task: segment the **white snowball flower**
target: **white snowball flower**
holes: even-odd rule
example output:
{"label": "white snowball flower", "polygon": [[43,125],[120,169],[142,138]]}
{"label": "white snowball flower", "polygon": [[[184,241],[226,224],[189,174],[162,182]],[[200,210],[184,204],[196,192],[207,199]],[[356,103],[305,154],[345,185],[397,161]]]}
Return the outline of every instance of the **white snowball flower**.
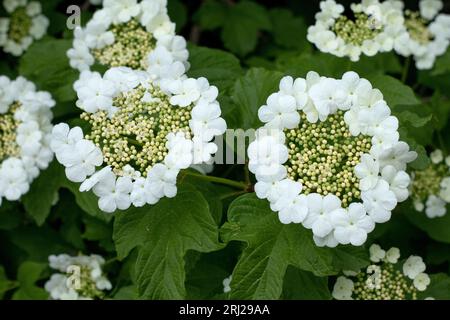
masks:
{"label": "white snowball flower", "polygon": [[117,209],[121,210],[125,210],[129,208],[131,204],[130,196],[129,195],[133,189],[133,185],[132,181],[130,177],[120,177],[116,179],[116,177],[113,172],[109,171],[110,172],[93,187],[93,191],[99,198],[98,202],[99,208],[105,212],[112,213]]}
{"label": "white snowball flower", "polygon": [[361,158],[361,162],[355,166],[355,172],[356,176],[360,179],[360,190],[366,191],[374,188],[377,184],[379,180],[380,167],[379,163],[375,160],[368,154],[363,154]]}
{"label": "white snowball flower", "polygon": [[373,244],[369,249],[370,256],[370,260],[374,262],[378,262],[382,261],[385,257],[386,255],[386,251],[382,249],[379,245],[375,244]]}
{"label": "white snowball flower", "polygon": [[281,223],[299,223],[313,231],[313,238],[317,246],[335,247],[339,244],[363,245],[376,223],[384,223],[390,219],[392,211],[399,202],[406,200],[409,194],[410,179],[405,170],[408,163],[414,160],[417,155],[406,143],[399,141],[398,120],[393,116],[380,91],[373,88],[369,81],[361,78],[354,72],[346,72],[341,79],[324,78],[314,72],[309,72],[306,79],[287,77],[281,79],[278,91],[270,95],[267,101],[258,111],[259,118],[265,125],[257,130],[255,139],[248,147],[249,169],[256,177],[255,192],[258,197],[269,201],[271,209],[277,213]]}
{"label": "white snowball flower", "polygon": [[220,107],[216,99],[218,90],[204,78],[196,79],[184,78],[191,83],[195,83],[197,94],[190,98],[191,102],[183,107],[173,101],[174,95],[162,89],[160,84],[164,82],[178,84],[172,79],[155,79],[149,73],[124,67],[110,68],[103,76],[96,72],[84,71],[74,85],[79,99],[76,104],[85,111],[81,116],[81,120],[87,123],[88,132],[83,133],[81,127],[69,128],[68,124],[59,124],[53,131],[51,145],[58,161],[64,166],[68,179],[75,182],[81,182],[80,191],[85,192],[92,190],[99,199],[98,204],[100,209],[105,212],[128,209],[132,205],[138,207],[155,204],[163,197],[175,197],[177,193],[177,177],[180,171],[188,168],[194,164],[210,163],[214,153],[218,151],[218,146],[212,140],[226,131],[226,123],[221,117]]}
{"label": "white snowball flower", "polygon": [[414,287],[420,291],[425,291],[428,286],[431,282],[430,277],[425,273],[420,273],[415,277],[413,281]]}
{"label": "white snowball flower", "polygon": [[392,51],[396,35],[405,29],[403,23],[402,8],[398,7],[393,1],[386,1],[382,2],[377,0],[363,1],[360,3],[353,3],[349,6],[352,13],[350,18],[347,17],[344,6],[338,4],[333,0],[327,0],[320,3],[320,11],[315,15],[316,23],[308,28],[307,39],[315,45],[320,51],[332,54],[339,57],[347,56],[353,61],[359,61],[361,53],[368,56],[373,56],[380,52]]}
{"label": "white snowball flower", "polygon": [[444,158],[442,150],[438,149],[430,153],[430,157],[431,161],[435,164],[438,164],[445,160],[444,159]]}
{"label": "white snowball flower", "polygon": [[411,256],[404,262],[403,267],[403,273],[411,279],[413,280],[415,278],[421,273],[425,271],[426,267],[425,263],[424,263],[422,258],[418,256]]}
{"label": "white snowball flower", "polygon": [[297,104],[295,98],[292,96],[275,93],[269,96],[267,100],[267,105],[261,107],[258,111],[258,115],[262,122],[267,123],[267,127],[278,128],[286,128],[290,129],[296,127],[300,121],[300,116],[297,110]]}
{"label": "white snowball flower", "polygon": [[[70,256],[66,254],[61,254],[57,256],[53,255],[49,256],[49,266],[59,272],[51,275],[50,279],[45,283],[44,288],[49,293],[51,300],[80,300],[103,299],[105,295],[103,291],[112,289],[112,285],[103,273],[102,268],[106,261],[100,256],[96,255],[85,256],[81,255],[77,256]],[[73,275],[79,275],[80,278],[76,279]]]}
{"label": "white snowball flower", "polygon": [[[446,51],[450,43],[450,33],[448,28],[450,25],[450,15],[439,12],[443,9],[443,3],[439,0],[421,0],[419,3],[419,11],[404,10],[404,27],[395,31],[394,48],[397,53],[406,57],[413,56],[417,69],[431,69],[433,66],[437,57],[443,55]],[[399,8],[403,11],[403,5],[401,2]]]}
{"label": "white snowball flower", "polygon": [[323,197],[318,194],[311,194],[307,196],[308,211],[308,215],[304,223],[304,227],[311,229],[316,236],[321,237],[325,237],[332,232],[335,224],[334,217],[338,214],[342,213],[345,214],[341,208],[341,203],[338,197],[332,195],[328,195]]}
{"label": "white snowball flower", "polygon": [[8,17],[0,18],[0,47],[6,52],[15,56],[21,56],[35,40],[39,40],[46,34],[49,24],[49,19],[42,14],[42,8],[40,3],[36,1],[20,0],[3,0],[3,6],[8,13]]}
{"label": "white snowball flower", "polygon": [[0,206],[3,198],[12,201],[17,201],[28,191],[33,180],[39,175],[39,170],[46,169],[53,158],[53,154],[50,149],[50,134],[53,128],[51,124],[52,114],[50,110],[55,104],[50,94],[36,91],[34,84],[20,77],[12,81],[3,75],[0,79],[0,138],[2,147],[0,149]]}
{"label": "white snowball flower", "polygon": [[[175,28],[167,13],[167,0],[126,0],[122,1],[108,0],[103,2],[103,7],[94,14],[85,27],[77,27],[74,31],[73,47],[67,51],[71,66],[81,72],[90,69],[96,63],[110,67],[129,67],[136,70],[145,70],[151,73],[155,79],[168,78],[171,73],[173,79],[183,76],[189,65],[185,38],[175,35]],[[180,64],[182,69],[180,73]]]}
{"label": "white snowball flower", "polygon": [[341,277],[338,277],[335,284],[334,285],[332,293],[333,298],[334,298],[338,300],[352,300],[352,294],[354,289],[354,285],[353,281],[343,276],[339,276]]}
{"label": "white snowball flower", "polygon": [[392,264],[396,264],[398,261],[400,257],[400,250],[394,246],[387,251],[386,252],[385,260],[390,263]]}
{"label": "white snowball flower", "polygon": [[446,213],[446,202],[440,198],[435,195],[430,195],[427,200],[426,204],[426,208],[425,212],[428,217],[431,218],[441,217],[445,215]]}
{"label": "white snowball flower", "polygon": [[390,189],[396,196],[398,202],[402,202],[406,200],[409,196],[409,192],[408,188],[410,184],[411,180],[409,176],[406,172],[402,171],[398,171],[392,166],[387,166],[383,168],[381,175],[383,179],[389,184]]}
{"label": "white snowball flower", "polygon": [[442,9],[443,7],[443,2],[440,0],[423,0],[419,2],[419,4],[420,12],[423,17],[429,20],[433,19]]}
{"label": "white snowball flower", "polygon": [[389,185],[385,180],[380,180],[374,189],[367,191],[362,192],[361,196],[364,204],[367,209],[369,216],[377,223],[383,223],[388,221],[391,216],[391,212],[395,207],[397,203],[397,199],[394,193],[390,190]]}
{"label": "white snowball flower", "polygon": [[95,168],[99,166],[103,163],[103,158],[101,150],[90,140],[82,139],[75,143],[72,148],[65,148],[60,151],[57,158],[66,168],[65,170],[68,180],[75,182],[83,182],[87,177],[95,172]]}
{"label": "white snowball flower", "polygon": [[373,231],[375,224],[371,217],[368,216],[363,205],[356,203],[352,203],[349,207],[347,212],[338,212],[334,218],[335,227],[334,232],[334,236],[341,244],[351,244],[355,246],[360,246],[367,240],[367,234]]}
{"label": "white snowball flower", "polygon": [[400,252],[398,248],[393,247],[386,251],[382,249],[379,245],[373,244],[370,248],[370,258],[373,263],[366,268],[355,273],[343,272],[345,276],[339,276],[336,281],[332,293],[334,299],[341,300],[417,300],[418,296],[421,291],[425,291],[431,282],[430,277],[424,273],[426,267],[421,257],[417,256],[412,256],[408,258],[402,267],[399,262]]}
{"label": "white snowball flower", "polygon": [[431,162],[428,167],[422,170],[413,171],[410,175],[413,182],[410,192],[414,202],[416,210],[421,212],[425,210],[427,217],[432,218],[441,217],[446,214],[446,207],[449,202],[450,204],[450,172],[449,167],[444,160],[445,158],[442,150],[437,149],[430,153]]}

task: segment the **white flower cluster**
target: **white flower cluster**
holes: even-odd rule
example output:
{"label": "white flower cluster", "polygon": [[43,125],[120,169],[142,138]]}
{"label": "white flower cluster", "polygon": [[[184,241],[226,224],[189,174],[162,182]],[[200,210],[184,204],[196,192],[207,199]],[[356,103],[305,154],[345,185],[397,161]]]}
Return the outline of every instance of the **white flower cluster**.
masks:
{"label": "white flower cluster", "polygon": [[410,192],[413,199],[414,206],[417,211],[421,212],[425,210],[425,214],[430,218],[443,217],[447,212],[446,207],[450,202],[450,156],[444,159],[444,155],[441,149],[437,149],[430,154],[431,164],[426,170],[411,172],[412,184]]}
{"label": "white flower cluster", "polygon": [[412,255],[399,267],[400,250],[394,247],[385,252],[379,245],[374,244],[369,248],[370,258],[373,263],[364,271],[356,272],[344,272],[345,276],[340,276],[335,283],[332,294],[335,299],[342,300],[416,300],[418,292],[422,292],[426,290],[431,281],[429,276],[425,272],[426,266],[421,257]]}
{"label": "white flower cluster", "polygon": [[[95,121],[100,113],[107,115],[106,120],[113,119],[124,108],[130,108],[129,104],[115,105],[115,99],[120,96],[128,97],[141,88],[145,92],[139,101],[131,100],[143,109],[126,111],[125,118],[116,124],[126,126],[127,133],[136,135],[133,139],[121,137],[130,141],[121,150],[118,142],[112,138],[110,142],[104,139],[105,130],[115,130],[115,126],[100,130],[101,139],[100,144],[111,143],[113,147],[104,152],[78,127],[70,129],[68,125],[63,123],[54,127],[51,146],[56,155],[57,160],[66,167],[65,171],[69,180],[82,183],[79,190],[83,192],[91,190],[99,197],[99,208],[106,212],[113,212],[117,209],[124,210],[133,205],[138,207],[148,204],[155,204],[161,197],[174,197],[177,191],[176,181],[179,170],[187,168],[193,164],[208,163],[217,149],[217,145],[211,142],[215,136],[223,134],[226,129],[226,123],[221,117],[221,108],[216,100],[218,93],[217,87],[210,86],[206,78],[193,79],[181,75],[177,80],[169,79],[153,80],[148,73],[123,67],[109,69],[103,77],[97,72],[84,71],[74,86],[78,96],[77,106],[87,112]],[[159,140],[153,136],[146,140],[149,133],[149,127],[142,127],[137,131],[132,131],[140,125],[130,116],[136,111],[140,117],[145,114],[149,116],[138,122],[153,125],[155,118],[161,117],[164,101],[168,101],[168,109],[185,112],[176,123],[186,122],[189,132],[179,131],[168,122],[157,130],[169,130],[167,134]],[[143,160],[131,151],[136,143],[140,149],[159,145],[159,151],[143,152]],[[144,108],[148,105],[155,106],[156,115]],[[157,157],[153,166],[148,166],[148,161]],[[156,86],[162,93],[158,95],[152,91]],[[171,116],[165,117],[164,121],[177,120]],[[160,153],[162,148],[167,148],[167,154]],[[142,162],[145,166],[137,166],[138,161]],[[107,158],[115,160],[108,163]],[[147,141],[140,145],[138,141]]]}
{"label": "white flower cluster", "polygon": [[3,6],[10,15],[9,17],[4,17],[0,18],[0,47],[3,47],[4,51],[18,57],[32,44],[33,40],[41,39],[45,34],[49,25],[49,19],[42,14],[41,3],[36,1],[18,0],[3,0]]}
{"label": "white flower cluster", "polygon": [[14,82],[4,76],[0,76],[0,206],[3,197],[10,201],[19,200],[21,196],[28,192],[31,183],[39,174],[39,170],[46,169],[53,158],[53,154],[50,148],[50,143],[52,127],[51,121],[52,117],[51,109],[55,104],[48,92],[36,91],[35,85],[22,77],[18,77]]}
{"label": "white flower cluster", "polygon": [[[404,26],[396,36],[394,48],[397,53],[406,57],[413,56],[416,62],[417,69],[431,69],[437,57],[445,53],[450,43],[450,15],[439,13],[443,7],[443,2],[440,0],[421,0],[419,4],[419,12],[405,11]],[[403,11],[404,1],[390,0],[393,5]]]}
{"label": "white flower cluster", "polygon": [[392,50],[394,45],[394,37],[403,27],[403,20],[402,11],[397,7],[393,5],[389,1],[381,2],[377,0],[364,0],[359,3],[352,3],[351,9],[356,18],[355,22],[343,15],[345,10],[344,6],[335,2],[334,0],[327,0],[320,3],[321,11],[316,14],[316,23],[308,28],[307,40],[315,44],[320,51],[333,54],[339,57],[348,57],[353,61],[358,61],[361,54],[369,56],[373,56],[379,52],[387,52]]}
{"label": "white flower cluster", "polygon": [[405,171],[408,163],[414,160],[417,155],[405,142],[399,141],[398,120],[393,116],[380,91],[373,88],[369,81],[361,78],[354,72],[346,72],[341,79],[321,77],[316,72],[308,72],[306,79],[300,78],[284,77],[280,83],[279,91],[269,96],[266,104],[259,109],[259,119],[266,125],[257,131],[256,140],[250,144],[248,151],[250,171],[256,175],[255,191],[259,198],[268,200],[273,211],[277,212],[282,223],[301,223],[307,228],[312,230],[317,245],[333,247],[339,244],[363,245],[376,223],[388,222],[397,203],[407,199],[410,179]]}
{"label": "white flower cluster", "polygon": [[[135,0],[104,0],[102,9],[96,11],[93,17],[84,28],[79,27],[75,29],[73,47],[67,53],[72,67],[81,71],[89,70],[95,62],[102,63],[95,56],[95,52],[107,48],[114,48],[114,50],[99,55],[108,58],[109,63],[108,67],[126,66],[134,69],[147,70],[155,78],[167,78],[172,74],[172,78],[184,74],[189,65],[187,61],[188,57],[188,52],[186,48],[186,42],[183,37],[175,35],[175,24],[171,22],[167,12],[167,0],[144,0],[139,2]],[[132,30],[122,31],[129,26],[134,24]],[[118,32],[122,32],[121,39],[116,39]],[[114,30],[119,30],[115,34]],[[143,61],[133,61],[137,59]]]}
{"label": "white flower cluster", "polygon": [[45,284],[45,290],[49,293],[52,300],[82,300],[101,299],[104,295],[103,290],[109,290],[113,287],[110,282],[103,273],[102,268],[105,262],[104,258],[98,255],[82,256],[70,256],[66,254],[61,254],[56,256],[52,254],[49,258],[49,264],[51,268],[60,272],[53,274],[49,280]]}

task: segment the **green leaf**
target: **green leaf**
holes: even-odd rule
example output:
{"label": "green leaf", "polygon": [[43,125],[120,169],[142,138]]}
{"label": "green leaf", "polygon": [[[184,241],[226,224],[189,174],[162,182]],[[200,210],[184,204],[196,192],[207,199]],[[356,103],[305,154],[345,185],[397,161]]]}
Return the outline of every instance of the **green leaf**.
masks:
{"label": "green leaf", "polygon": [[55,161],[53,161],[46,170],[40,173],[39,177],[32,183],[30,190],[22,199],[25,208],[27,212],[35,221],[38,226],[43,224],[50,213],[51,208],[63,180],[64,174],[62,167]]}
{"label": "green leaf", "polygon": [[258,42],[259,34],[260,30],[270,30],[272,26],[267,10],[257,3],[245,1],[246,2],[240,2],[228,8],[225,22],[222,31],[222,38],[225,47],[240,56],[244,56],[246,55],[255,49]]}
{"label": "green leaf", "polygon": [[79,184],[71,182],[66,179],[63,183],[63,187],[67,188],[75,197],[77,205],[87,213],[97,218],[107,222],[111,220],[113,215],[101,211],[98,205],[98,198],[92,191],[86,192],[79,192]]}
{"label": "green leaf", "polygon": [[27,259],[40,262],[46,262],[50,254],[69,253],[73,250],[60,236],[57,232],[48,226],[46,225],[41,227],[29,226],[17,228],[7,233],[11,242],[18,247],[26,252]]}
{"label": "green leaf", "polygon": [[281,73],[258,68],[254,68],[249,70],[245,75],[237,80],[234,86],[233,92],[231,97],[233,105],[224,111],[224,115],[227,121],[229,128],[241,128],[245,130],[262,126],[258,118],[258,109],[265,104],[269,95],[277,91],[278,91],[279,82],[283,75]]}
{"label": "green leaf", "polygon": [[0,230],[10,230],[16,228],[20,223],[22,215],[21,214],[18,207],[17,203],[9,202],[3,199],[3,203],[0,207]]}
{"label": "green leaf", "polygon": [[[355,266],[355,260],[351,259],[351,263],[347,265],[344,260],[336,262],[334,250],[326,248],[320,248],[315,245],[310,231],[297,224],[282,225],[276,214],[272,212],[267,201],[258,199],[254,194],[248,194],[237,199],[230,205],[228,213],[228,221],[222,229],[222,237],[227,241],[235,240],[244,242],[248,244],[244,250],[235,268],[231,285],[231,299],[278,299],[282,292],[283,281],[287,267],[291,265],[303,270],[311,272],[317,276],[324,276],[336,274],[342,269]],[[355,253],[348,251],[348,256]],[[347,250],[343,247],[339,250]]]}
{"label": "green leaf", "polygon": [[138,292],[136,286],[132,285],[124,287],[123,287],[118,290],[114,296],[114,299],[117,300],[137,300],[139,299]]}
{"label": "green leaf", "polygon": [[307,28],[302,18],[300,17],[295,17],[291,11],[285,9],[275,8],[277,9],[272,9],[269,13],[272,24],[273,25],[272,32],[275,43],[283,47],[291,49],[299,49],[304,50],[310,48],[310,45],[306,38]]}
{"label": "green leaf", "polygon": [[179,0],[169,0],[168,3],[167,7],[169,15],[170,16],[172,21],[176,23],[176,31],[179,32],[185,25],[187,21],[187,9],[185,4],[184,4]]}
{"label": "green leaf", "polygon": [[36,286],[36,282],[41,279],[41,275],[48,265],[29,261],[25,262],[19,267],[18,272],[17,279],[20,284],[19,289],[14,293],[12,298],[15,300],[43,300],[48,298],[48,293],[42,288]]}
{"label": "green leaf", "polygon": [[82,237],[90,241],[98,241],[99,245],[106,250],[113,252],[114,250],[114,245],[112,239],[112,224],[109,224],[103,221],[93,217],[89,215],[83,216],[83,221],[85,225],[85,230]]}
{"label": "green leaf", "polygon": [[3,266],[1,264],[0,266],[0,299],[2,299],[5,293],[10,290],[17,286],[16,282],[12,281],[8,279]]}
{"label": "green leaf", "polygon": [[282,298],[289,300],[331,300],[331,294],[328,288],[328,277],[316,277],[310,272],[304,271],[296,268],[288,267],[284,280]]}
{"label": "green leaf", "polygon": [[217,86],[220,93],[223,93],[231,88],[234,83],[243,73],[239,60],[232,54],[224,51],[191,45],[189,45],[189,49],[190,55],[189,60],[191,65],[188,74],[191,77],[196,78],[203,77],[207,78],[210,84]]}
{"label": "green leaf", "polygon": [[212,0],[208,0],[203,2],[201,6],[197,11],[194,16],[195,21],[200,25],[202,29],[207,30],[213,30],[222,26],[223,26],[226,20],[227,8],[224,3]]}
{"label": "green leaf", "polygon": [[384,98],[392,110],[397,106],[408,105],[419,105],[420,102],[415,95],[412,89],[398,80],[390,76],[384,75],[377,74],[366,77],[371,82],[373,87],[379,89],[383,94]]}
{"label": "green leaf", "polygon": [[406,215],[409,221],[415,225],[415,226],[424,231],[433,239],[441,242],[450,243],[450,214],[447,214],[442,217],[432,218],[433,219],[428,218],[424,212],[418,212],[410,206],[410,210]]}
{"label": "green leaf", "polygon": [[339,78],[347,71],[350,70],[350,63],[348,59],[343,58],[339,58],[329,54],[319,53],[314,54],[301,52],[296,54],[288,53],[284,55],[280,55],[277,59],[277,69],[287,75],[290,75],[294,77],[306,77],[307,73],[313,70],[323,76]]}
{"label": "green leaf", "polygon": [[151,210],[150,206],[145,206],[141,208],[133,207],[125,211],[121,211],[117,212],[114,219],[113,234],[113,240],[115,244],[118,258],[121,260],[127,257],[131,250],[144,243],[149,227],[150,221],[152,220],[151,215]]}
{"label": "green leaf", "polygon": [[442,75],[447,74],[445,73],[450,73],[450,49],[443,54],[443,55],[438,57],[435,62],[433,70],[431,71],[431,75],[435,76]]}
{"label": "green leaf", "polygon": [[218,242],[218,229],[210,213],[208,204],[201,194],[192,187],[187,185],[180,188],[176,197],[172,199],[161,199],[151,210],[145,222],[146,235],[144,245],[141,246],[136,264],[137,283],[140,297],[151,299],[181,299],[186,296],[184,262],[184,256],[189,249],[201,252],[207,252],[218,250],[221,246]]}
{"label": "green leaf", "polygon": [[419,294],[419,298],[423,299],[431,297],[437,300],[450,300],[450,278],[447,274],[441,273],[436,274],[429,275],[431,280],[430,284],[424,292]]}
{"label": "green leaf", "polygon": [[73,82],[78,79],[78,72],[70,67],[68,58],[66,54],[67,50],[71,48],[72,44],[72,40],[65,40],[46,38],[32,44],[25,54],[22,57],[20,61],[19,72],[29,80],[34,82],[40,90],[49,91],[56,100],[62,102],[75,100],[76,96],[72,86]]}

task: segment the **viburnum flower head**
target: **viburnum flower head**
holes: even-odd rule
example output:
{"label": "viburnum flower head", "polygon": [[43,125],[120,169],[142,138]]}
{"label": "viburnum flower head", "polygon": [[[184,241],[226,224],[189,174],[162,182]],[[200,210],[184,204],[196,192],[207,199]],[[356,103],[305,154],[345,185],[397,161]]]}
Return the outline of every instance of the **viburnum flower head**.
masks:
{"label": "viburnum flower head", "polygon": [[17,0],[3,0],[3,6],[9,16],[5,17],[0,17],[0,46],[6,52],[16,56],[21,56],[33,42],[35,40],[41,39],[45,34],[49,25],[49,19],[42,14],[41,4],[39,1]]}
{"label": "viburnum flower head", "polygon": [[335,299],[341,300],[416,300],[419,298],[418,294],[426,290],[431,281],[429,276],[425,272],[426,266],[420,256],[411,256],[404,261],[400,261],[400,250],[394,247],[384,252],[378,244],[373,244],[370,248],[370,259],[375,263],[353,275],[347,273],[343,276],[339,276],[334,286],[332,294]]}
{"label": "viburnum flower head", "polygon": [[154,80],[146,71],[134,71],[127,67],[110,68],[103,76],[96,72],[84,71],[74,86],[78,96],[77,106],[83,110],[81,118],[90,130],[85,132],[79,127],[70,128],[64,122],[54,127],[51,146],[59,162],[65,166],[65,171],[69,180],[81,183],[80,191],[85,192],[91,190],[99,197],[98,205],[101,210],[108,212],[127,209],[132,205],[137,207],[158,202],[163,197],[173,197],[177,194],[176,182],[179,171],[187,168],[194,164],[209,163],[218,146],[211,141],[226,131],[226,123],[221,117],[220,107],[216,99],[218,92],[216,87],[210,85],[205,78],[194,79],[184,76],[177,80],[169,79]]}
{"label": "viburnum flower head", "polygon": [[398,119],[391,115],[390,109],[379,90],[373,88],[369,81],[361,78],[354,72],[346,72],[341,79],[321,77],[316,72],[308,72],[306,79],[286,77],[280,81],[280,90],[268,96],[267,103],[258,110],[259,119],[266,124],[257,131],[255,139],[248,148],[249,168],[256,176],[255,192],[259,198],[268,200],[273,211],[278,212],[281,223],[301,223],[307,228],[312,230],[317,245],[333,247],[339,244],[363,245],[376,223],[388,222],[397,203],[408,199],[409,175],[405,172],[407,164],[415,159],[417,155],[405,142],[399,141]]}
{"label": "viburnum flower head", "polygon": [[395,6],[390,1],[364,0],[359,3],[354,3],[349,7],[353,13],[354,18],[348,18],[344,12],[345,10],[344,6],[335,2],[334,0],[326,0],[319,3],[321,11],[316,14],[316,23],[308,28],[308,33],[307,38],[310,42],[314,43],[319,50],[323,52],[330,53],[339,57],[348,57],[353,61],[358,61],[361,54],[369,56],[373,56],[380,52],[387,52],[393,49],[394,41],[394,37],[403,26],[403,18],[401,10]]}
{"label": "viburnum flower head", "polygon": [[53,158],[53,154],[50,148],[50,143],[52,127],[52,114],[50,110],[55,104],[49,93],[36,90],[35,85],[22,77],[12,81],[4,76],[0,76],[0,206],[3,198],[12,201],[20,200],[21,196],[28,192],[31,183],[39,174],[39,170],[46,169]]}
{"label": "viburnum flower head", "polygon": [[102,9],[98,10],[84,28],[77,27],[74,32],[73,46],[67,53],[72,67],[81,71],[89,70],[95,62],[108,67],[116,67],[123,66],[138,70],[148,70],[156,78],[177,78],[183,75],[188,67],[188,52],[186,48],[186,42],[183,37],[175,35],[175,25],[170,20],[167,13],[167,0],[104,0]]}
{"label": "viburnum flower head", "polygon": [[411,196],[413,200],[414,206],[417,211],[422,212],[424,211],[428,218],[436,218],[444,216],[447,212],[446,207],[449,202],[450,204],[450,162],[445,161],[443,151],[439,149],[437,149],[430,153],[431,164],[426,169],[413,171],[410,175],[412,180],[412,186],[410,190]]}
{"label": "viburnum flower head", "polygon": [[393,4],[404,12],[404,27],[397,32],[394,45],[395,51],[399,54],[406,57],[413,56],[417,69],[431,69],[437,57],[442,55],[446,52],[450,42],[450,14],[439,13],[443,7],[443,2],[440,0],[421,0],[419,3],[419,11],[404,10],[404,5],[403,1],[391,0]]}
{"label": "viburnum flower head", "polygon": [[97,255],[83,256],[85,255],[74,256],[70,256],[66,254],[54,255],[49,256],[49,267],[60,273],[54,273],[51,277],[45,284],[45,290],[49,293],[52,300],[83,300],[102,299],[105,295],[104,291],[113,288],[110,282],[103,273],[102,268],[105,262],[102,256]]}

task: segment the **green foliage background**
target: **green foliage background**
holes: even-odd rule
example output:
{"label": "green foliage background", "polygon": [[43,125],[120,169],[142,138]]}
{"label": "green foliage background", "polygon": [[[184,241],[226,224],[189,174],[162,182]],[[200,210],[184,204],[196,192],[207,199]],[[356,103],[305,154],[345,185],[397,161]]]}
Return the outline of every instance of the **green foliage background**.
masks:
{"label": "green foliage background", "polygon": [[[343,270],[357,270],[369,264],[367,249],[374,241],[386,247],[399,246],[403,257],[413,253],[422,256],[432,277],[432,284],[424,295],[450,300],[450,213],[443,218],[431,219],[414,211],[409,201],[397,207],[389,223],[377,226],[364,248],[341,246],[335,249],[318,248],[313,244],[311,232],[298,225],[282,225],[265,201],[257,199],[254,194],[203,181],[194,177],[180,178],[178,195],[173,199],[162,199],[157,205],[131,209],[110,215],[100,212],[93,193],[79,193],[77,185],[66,180],[63,169],[55,160],[32,185],[31,191],[18,202],[4,202],[0,209],[0,299],[47,299],[43,284],[50,275],[47,260],[50,254],[98,253],[107,259],[105,269],[114,286],[107,297],[115,299],[280,299],[331,299],[330,289],[336,275]],[[303,76],[312,69],[326,76],[339,77],[348,70],[355,70],[382,91],[393,112],[400,120],[401,138],[406,141],[420,154],[411,167],[415,169],[425,168],[429,163],[426,151],[437,147],[450,152],[449,118],[450,106],[450,51],[438,58],[433,70],[419,72],[393,53],[380,54],[372,58],[363,57],[358,63],[317,52],[306,39],[306,30],[318,8],[318,1],[250,1],[215,0],[197,1],[169,0],[169,14],[177,24],[177,30],[189,40],[190,64],[189,76],[205,77],[220,90],[220,103],[229,128],[249,128],[258,126],[257,110],[277,87],[282,75]],[[48,36],[37,42],[18,60],[1,53],[0,74],[12,77],[22,75],[35,82],[39,89],[50,91],[57,103],[54,113],[54,124],[63,121],[75,124],[80,111],[75,106],[76,95],[71,86],[79,74],[69,67],[66,51],[71,45],[72,34],[65,26],[65,8],[74,1],[42,0],[44,12],[51,20]],[[218,165],[212,175],[242,181],[248,179],[243,165],[225,166]],[[233,278],[231,294],[224,296],[222,280],[231,274]],[[83,22],[89,19],[95,9],[78,0],[85,8],[82,13]]]}

